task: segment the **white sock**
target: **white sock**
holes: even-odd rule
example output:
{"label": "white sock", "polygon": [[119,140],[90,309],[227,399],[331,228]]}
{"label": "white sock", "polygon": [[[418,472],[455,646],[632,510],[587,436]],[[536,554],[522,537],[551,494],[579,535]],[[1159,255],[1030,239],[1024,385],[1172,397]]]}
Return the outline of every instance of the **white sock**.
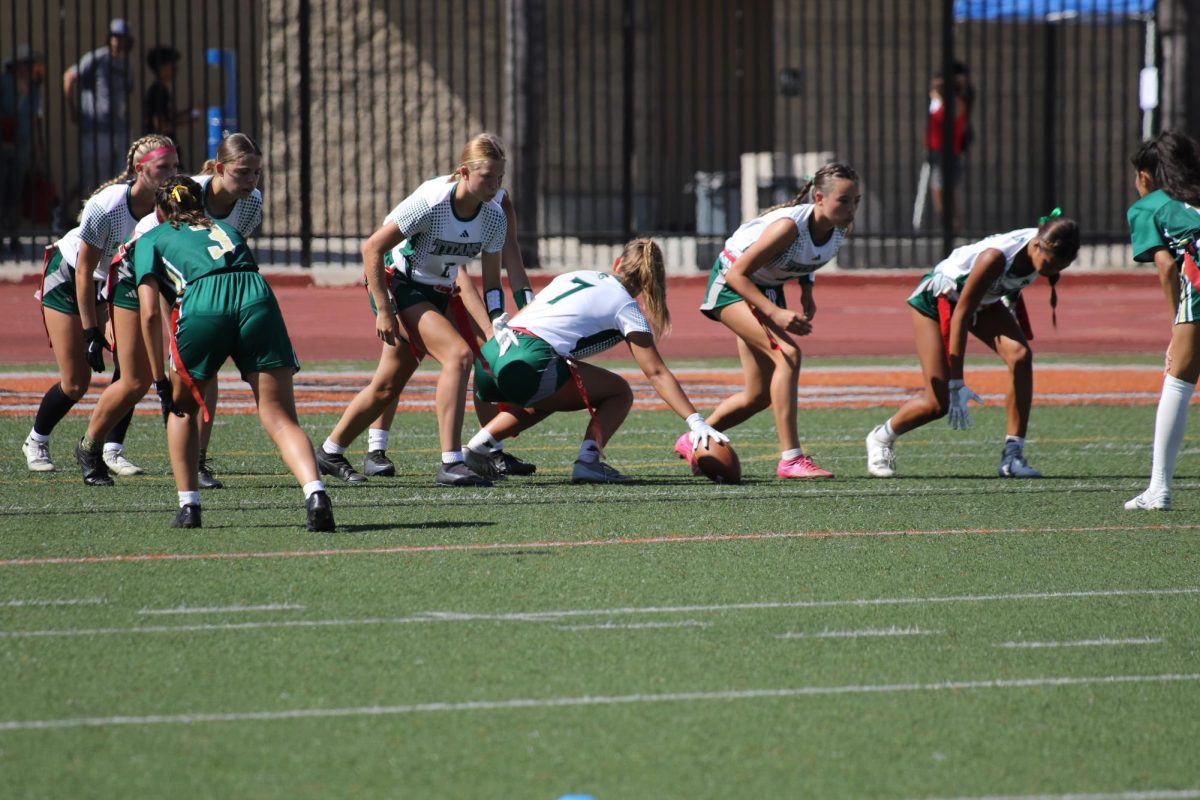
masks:
{"label": "white sock", "polygon": [[325,486],[322,480],[318,479],[304,484],[303,490],[306,501],[313,494],[316,492],[325,490]]}
{"label": "white sock", "polygon": [[882,425],[877,427],[873,432],[877,440],[883,443],[890,445],[894,444],[898,436],[892,428],[890,418]]}
{"label": "white sock", "polygon": [[386,451],[388,447],[390,434],[389,430],[372,428],[368,432],[368,451]]}
{"label": "white sock", "polygon": [[31,429],[31,430],[27,438],[28,440],[36,443],[47,444],[51,441],[49,435],[44,436]]}
{"label": "white sock", "polygon": [[487,454],[500,448],[500,442],[495,439],[486,429],[482,429],[472,437],[467,444],[467,447],[476,453],[481,454]]}
{"label": "white sock", "polygon": [[123,453],[123,443],[105,443],[103,447],[103,451],[105,454],[110,453],[115,453],[119,454]]}
{"label": "white sock", "polygon": [[196,491],[192,492],[186,491],[178,491],[178,499],[179,507],[181,508],[186,505],[193,505],[200,506],[200,492]]}
{"label": "white sock", "polygon": [[1150,489],[1160,491],[1170,491],[1178,454],[1184,437],[1189,402],[1196,386],[1169,375],[1165,377],[1156,416]]}
{"label": "white sock", "polygon": [[463,461],[463,455],[461,450],[455,450],[453,451],[446,451],[441,454],[442,465],[452,465]]}
{"label": "white sock", "polygon": [[328,454],[334,454],[343,455],[346,451],[346,447],[336,444],[331,438],[327,438],[321,448]]}
{"label": "white sock", "polygon": [[594,463],[598,461],[600,456],[600,450],[596,441],[591,439],[585,439],[581,445],[577,460],[586,463]]}
{"label": "white sock", "polygon": [[788,460],[792,460],[800,457],[804,454],[802,448],[784,450],[781,455],[781,460],[787,461]]}

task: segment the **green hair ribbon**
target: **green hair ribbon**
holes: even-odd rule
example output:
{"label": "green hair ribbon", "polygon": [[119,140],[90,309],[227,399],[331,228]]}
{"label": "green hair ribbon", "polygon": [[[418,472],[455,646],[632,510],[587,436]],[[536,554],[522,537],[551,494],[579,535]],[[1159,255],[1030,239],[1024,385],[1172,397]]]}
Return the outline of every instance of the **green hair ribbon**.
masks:
{"label": "green hair ribbon", "polygon": [[1063,212],[1060,207],[1056,207],[1047,215],[1039,217],[1038,222],[1039,226],[1053,219],[1061,216]]}

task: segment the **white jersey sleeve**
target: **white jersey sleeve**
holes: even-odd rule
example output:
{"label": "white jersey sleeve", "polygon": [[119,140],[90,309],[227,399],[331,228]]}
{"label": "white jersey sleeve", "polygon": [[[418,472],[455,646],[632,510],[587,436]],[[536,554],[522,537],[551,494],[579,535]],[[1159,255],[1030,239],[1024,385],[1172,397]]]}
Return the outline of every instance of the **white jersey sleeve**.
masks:
{"label": "white jersey sleeve", "polygon": [[215,221],[221,221],[235,228],[244,238],[248,238],[261,225],[263,204],[261,191],[256,187],[248,198],[237,200],[228,215],[224,217],[218,217],[210,211],[209,188],[213,176],[209,174],[191,176],[204,190],[205,214]]}
{"label": "white jersey sleeve", "polygon": [[119,183],[103,189],[88,200],[83,209],[80,225],[63,236],[56,245],[67,263],[73,270],[78,261],[81,242],[85,242],[102,253],[94,272],[94,277],[101,282],[107,281],[110,264],[118,249],[129,237],[137,221],[132,215],[128,197],[130,190],[129,184]]}
{"label": "white jersey sleeve", "polygon": [[1015,258],[1037,234],[1037,228],[1026,228],[990,236],[980,241],[957,248],[925,277],[914,294],[929,290],[936,296],[944,295],[956,301],[980,256],[988,250],[1000,251],[1005,261],[1003,271],[988,288],[980,302],[981,308],[999,301],[1007,295],[1019,291],[1033,282],[1039,274],[1031,270],[1027,275],[1014,275],[1013,270]]}

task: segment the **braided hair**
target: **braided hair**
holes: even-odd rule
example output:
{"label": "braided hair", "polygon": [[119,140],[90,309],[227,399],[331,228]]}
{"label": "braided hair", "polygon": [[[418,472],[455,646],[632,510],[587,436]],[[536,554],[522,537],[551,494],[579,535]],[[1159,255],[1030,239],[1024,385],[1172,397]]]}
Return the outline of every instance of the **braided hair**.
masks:
{"label": "braided hair", "polygon": [[203,192],[200,186],[189,177],[180,175],[168,179],[157,189],[155,199],[156,209],[162,221],[177,229],[182,224],[212,227],[213,223],[205,212],[203,204]]}
{"label": "braided hair", "polygon": [[857,184],[861,181],[856,170],[847,164],[839,162],[830,162],[820,167],[813,176],[809,177],[804,185],[800,190],[791,200],[771,207],[761,213],[765,214],[782,208],[793,207],[802,203],[816,191],[820,191],[824,194],[828,194],[832,186],[834,180],[850,180]]}
{"label": "braided hair", "polygon": [[[126,156],[126,167],[122,173],[102,184],[89,196],[89,200],[104,190],[114,185],[131,182],[137,177],[136,167],[140,159],[157,149],[164,148],[176,149],[176,145],[171,138],[160,134],[152,134],[141,137],[133,142]],[[82,208],[78,219],[82,220]]]}
{"label": "braided hair", "polygon": [[[1075,220],[1053,213],[1039,220],[1038,235],[1040,246],[1056,258],[1069,264],[1076,258],[1080,245],[1080,229]],[[1060,274],[1048,278],[1051,289],[1050,300],[1053,327],[1057,328],[1056,310],[1058,301],[1056,287]]]}

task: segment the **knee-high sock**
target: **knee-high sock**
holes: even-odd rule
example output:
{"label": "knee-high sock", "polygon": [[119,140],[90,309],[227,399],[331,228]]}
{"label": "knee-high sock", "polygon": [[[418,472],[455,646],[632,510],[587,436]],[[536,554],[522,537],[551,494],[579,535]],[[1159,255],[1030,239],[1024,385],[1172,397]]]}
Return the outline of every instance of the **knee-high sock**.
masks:
{"label": "knee-high sock", "polygon": [[116,423],[105,439],[106,444],[112,444],[123,445],[125,437],[133,416],[134,411],[132,410]]}
{"label": "knee-high sock", "polygon": [[1156,416],[1150,489],[1169,490],[1175,469],[1177,458],[1184,436],[1190,399],[1195,389],[1195,385],[1166,375]]}
{"label": "knee-high sock", "polygon": [[76,402],[64,393],[60,383],[55,383],[45,394],[36,415],[33,430],[39,434],[48,437],[62,418],[69,412]]}

